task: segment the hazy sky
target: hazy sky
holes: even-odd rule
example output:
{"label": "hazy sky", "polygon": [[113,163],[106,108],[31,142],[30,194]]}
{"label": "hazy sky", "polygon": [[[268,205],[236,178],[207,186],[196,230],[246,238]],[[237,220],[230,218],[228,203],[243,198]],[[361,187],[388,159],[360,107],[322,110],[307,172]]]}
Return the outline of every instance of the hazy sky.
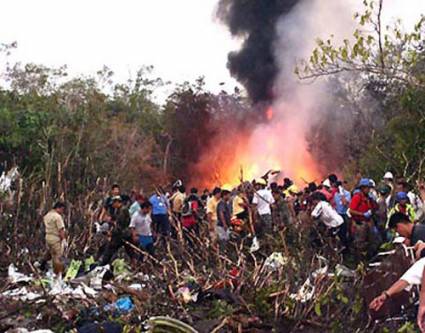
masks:
{"label": "hazy sky", "polygon": [[[57,66],[68,64],[71,73],[92,73],[106,65],[115,70],[118,80],[122,81],[133,75],[143,65],[155,65],[155,75],[174,82],[192,81],[200,75],[206,75],[207,87],[216,92],[222,88],[232,90],[236,83],[230,76],[226,67],[227,52],[238,48],[239,43],[231,38],[226,29],[214,20],[214,11],[218,0],[0,0],[0,42],[18,41],[18,50],[14,52],[13,60]],[[425,12],[425,0],[386,0],[387,15],[399,15],[403,17],[416,17]],[[227,83],[223,88],[218,84],[223,81]]]}
{"label": "hazy sky", "polygon": [[222,88],[219,83],[223,81],[227,83],[224,88],[232,90],[236,83],[230,76],[226,67],[227,54],[230,50],[238,48],[238,42],[231,39],[225,27],[216,22],[213,14],[218,0],[54,0],[0,0],[0,42],[18,41],[18,48],[11,59],[57,66],[67,64],[72,73],[93,73],[105,64],[114,70],[119,80],[124,80],[143,65],[155,65],[155,74],[167,80],[178,82],[188,80],[192,81],[200,75],[205,75],[209,88],[216,91]]}

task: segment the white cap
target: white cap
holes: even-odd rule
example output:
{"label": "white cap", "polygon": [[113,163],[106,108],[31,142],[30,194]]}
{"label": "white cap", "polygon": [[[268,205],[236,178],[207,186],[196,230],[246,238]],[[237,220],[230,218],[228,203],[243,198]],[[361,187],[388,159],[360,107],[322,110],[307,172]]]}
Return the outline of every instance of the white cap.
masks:
{"label": "white cap", "polygon": [[329,187],[330,189],[331,185],[330,181],[331,180],[327,179],[323,181],[322,185],[326,187]]}
{"label": "white cap", "polygon": [[383,178],[385,179],[389,179],[393,180],[394,178],[393,174],[390,172],[386,172]]}

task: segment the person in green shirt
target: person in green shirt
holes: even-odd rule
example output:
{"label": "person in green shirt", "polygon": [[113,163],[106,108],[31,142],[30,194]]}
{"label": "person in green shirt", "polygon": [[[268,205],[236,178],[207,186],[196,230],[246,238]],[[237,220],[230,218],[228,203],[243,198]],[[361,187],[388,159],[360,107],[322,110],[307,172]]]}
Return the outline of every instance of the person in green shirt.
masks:
{"label": "person in green shirt", "polygon": [[399,192],[397,193],[396,194],[396,203],[393,208],[389,211],[388,218],[389,218],[396,213],[402,213],[409,217],[409,220],[413,223],[415,222],[416,216],[414,208],[409,202],[408,198],[407,193],[403,192]]}

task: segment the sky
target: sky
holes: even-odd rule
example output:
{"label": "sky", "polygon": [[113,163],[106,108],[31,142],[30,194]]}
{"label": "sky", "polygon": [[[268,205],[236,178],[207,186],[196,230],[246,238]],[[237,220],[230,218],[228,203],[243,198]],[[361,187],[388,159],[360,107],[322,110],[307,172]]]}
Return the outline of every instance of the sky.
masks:
{"label": "sky", "polygon": [[[228,52],[238,48],[239,42],[231,38],[225,27],[215,20],[214,13],[218,0],[35,0],[0,0],[0,42],[6,43],[17,41],[18,49],[13,52],[12,60],[39,63],[52,66],[68,65],[71,74],[94,73],[106,65],[116,73],[116,80],[122,81],[135,76],[137,69],[144,65],[153,65],[157,76],[173,82],[193,81],[202,74],[206,77],[207,87],[214,91],[224,90],[232,91],[237,84],[231,77],[226,67]],[[221,86],[221,81],[227,84]]]}
{"label": "sky", "polygon": [[[202,74],[206,77],[207,88],[215,92],[224,89],[231,92],[238,82],[231,78],[226,66],[228,52],[239,47],[241,41],[233,40],[225,27],[215,20],[214,13],[218,0],[0,0],[0,43],[18,42],[18,49],[14,51],[12,60],[37,63],[52,66],[68,65],[69,71],[73,75],[94,73],[106,65],[116,73],[116,79],[119,83],[133,76],[142,65],[154,65],[155,74],[165,80],[180,83],[184,81],[193,81]],[[419,13],[425,13],[425,0],[386,0],[388,16],[417,17]],[[171,86],[162,94],[171,93]]]}

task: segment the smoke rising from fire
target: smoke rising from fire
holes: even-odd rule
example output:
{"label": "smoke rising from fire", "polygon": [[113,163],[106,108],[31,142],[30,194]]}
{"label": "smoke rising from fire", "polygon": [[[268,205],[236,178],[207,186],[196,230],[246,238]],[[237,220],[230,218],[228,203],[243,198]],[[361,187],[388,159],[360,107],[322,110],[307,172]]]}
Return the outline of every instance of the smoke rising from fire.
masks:
{"label": "smoke rising from fire", "polygon": [[[342,170],[338,158],[344,155],[341,137],[344,133],[344,126],[334,130],[329,126],[318,126],[322,129],[322,140],[312,145],[326,145],[326,151],[331,153],[324,158],[312,153],[311,144],[307,139],[312,128],[335,116],[338,120],[344,118],[337,106],[333,105],[330,92],[332,88],[330,81],[320,80],[309,84],[299,81],[294,72],[297,60],[309,58],[316,45],[317,38],[327,39],[332,35],[334,43],[338,44],[351,36],[356,24],[353,18],[355,12],[361,10],[362,2],[354,0],[307,0],[295,1],[283,0],[263,1],[221,0],[219,4],[219,15],[228,25],[233,35],[245,38],[241,50],[229,54],[229,67],[231,72],[246,88],[253,102],[268,101],[269,107],[262,108],[265,121],[253,124],[249,131],[239,132],[237,126],[220,134],[194,169],[200,173],[208,170],[208,174],[213,176],[216,185],[227,183],[237,184],[241,178],[248,180],[261,176],[270,169],[282,170],[281,176],[290,177],[301,186],[306,181],[321,180],[324,175]],[[391,2],[391,8],[396,7]]]}
{"label": "smoke rising from fire", "polygon": [[[245,86],[254,103],[260,101],[268,100],[269,108],[263,108],[265,122],[253,124],[251,131],[240,133],[237,128],[216,139],[214,144],[203,157],[195,169],[204,171],[209,169],[214,170],[205,173],[214,174],[215,183],[228,183],[237,184],[241,178],[248,180],[261,176],[269,170],[282,170],[282,176],[292,177],[299,185],[304,181],[320,180],[320,167],[307,150],[306,134],[314,121],[325,101],[317,85],[306,86],[299,83],[294,73],[295,61],[300,58],[308,57],[313,48],[315,39],[323,34],[331,34],[335,28],[342,32],[341,28],[352,16],[351,8],[341,5],[337,7],[338,0],[329,0],[333,5],[319,8],[318,1],[254,1],[222,0],[219,5],[219,13],[229,26],[233,35],[245,35],[246,39],[241,50],[229,55],[229,69]],[[332,18],[336,10],[348,13]],[[317,22],[323,22],[323,27]]]}
{"label": "smoke rising from fire", "polygon": [[278,70],[276,60],[274,56],[273,45],[276,38],[276,24],[281,15],[289,12],[300,0],[220,0],[218,7],[218,16],[220,20],[227,24],[232,35],[243,39],[243,43],[242,47],[239,51],[231,52],[228,58],[228,67],[232,75],[245,86],[250,96],[254,103],[262,101],[270,101],[273,97],[273,93],[272,89]]}

